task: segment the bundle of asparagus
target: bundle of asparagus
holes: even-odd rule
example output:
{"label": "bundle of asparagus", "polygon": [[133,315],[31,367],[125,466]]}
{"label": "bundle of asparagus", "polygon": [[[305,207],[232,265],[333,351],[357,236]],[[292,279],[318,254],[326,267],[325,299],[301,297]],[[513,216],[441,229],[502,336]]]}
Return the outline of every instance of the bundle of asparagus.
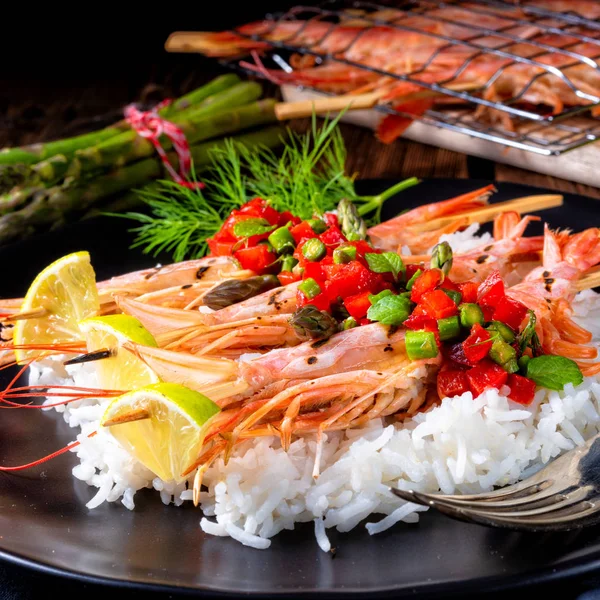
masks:
{"label": "bundle of asparagus", "polygon": [[[150,141],[138,135],[126,121],[121,121],[102,130],[57,141],[0,150],[0,245],[45,229],[57,227],[74,218],[97,213],[99,205],[108,211],[127,209],[136,198],[135,194],[121,195],[166,175],[164,166]],[[267,99],[260,100],[262,88],[258,82],[242,82],[236,74],[226,74],[180,98],[159,110],[158,114],[178,126],[184,133],[189,144],[194,168],[197,172],[210,163],[211,150],[223,148],[226,136],[250,148],[258,146],[272,148],[280,144],[283,131],[276,124],[275,101]],[[166,151],[171,148],[170,139],[164,135],[159,140]],[[177,155],[169,151],[168,157],[172,165],[177,166]]]}

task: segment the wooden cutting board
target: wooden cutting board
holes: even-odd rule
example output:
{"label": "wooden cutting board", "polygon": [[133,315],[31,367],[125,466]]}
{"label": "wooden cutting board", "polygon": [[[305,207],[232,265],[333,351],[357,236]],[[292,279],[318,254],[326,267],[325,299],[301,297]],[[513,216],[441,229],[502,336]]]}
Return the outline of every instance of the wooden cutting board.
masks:
{"label": "wooden cutting board", "polygon": [[[508,147],[460,133],[418,122],[414,122],[403,134],[405,138],[469,155],[476,156],[511,165],[524,169],[600,188],[600,142],[595,142],[567,152],[559,156],[547,156],[528,151]],[[342,121],[375,130],[384,114],[370,109],[349,111],[342,117]],[[317,92],[301,90],[293,86],[282,85],[281,90],[284,101],[298,101],[324,97]]]}

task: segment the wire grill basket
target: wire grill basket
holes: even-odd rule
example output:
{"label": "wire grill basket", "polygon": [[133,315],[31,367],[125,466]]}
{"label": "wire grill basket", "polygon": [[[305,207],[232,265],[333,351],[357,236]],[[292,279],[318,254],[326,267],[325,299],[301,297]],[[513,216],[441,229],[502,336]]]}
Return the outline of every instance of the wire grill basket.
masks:
{"label": "wire grill basket", "polygon": [[[344,65],[355,74],[364,74],[372,80],[412,84],[424,97],[436,95],[436,103],[418,117],[382,102],[374,108],[380,112],[405,116],[426,124],[543,155],[559,155],[597,140],[600,135],[600,120],[594,116],[594,107],[600,106],[600,22],[572,11],[557,13],[544,8],[541,2],[512,3],[496,0],[418,0],[389,5],[360,1],[350,3],[331,0],[318,6],[297,6],[284,13],[268,15],[258,31],[250,34],[236,29],[234,33],[265,44],[260,67],[235,59],[222,60],[223,64],[276,80],[272,69],[291,74],[299,56],[310,65]],[[412,61],[411,49],[386,48],[385,40],[376,40],[383,29],[394,34],[396,42],[417,38],[427,50],[425,57]],[[350,24],[358,19],[362,24],[350,35],[340,36],[339,24]],[[300,88],[335,93],[322,85],[303,82]],[[286,29],[285,23],[302,20],[302,25]]]}

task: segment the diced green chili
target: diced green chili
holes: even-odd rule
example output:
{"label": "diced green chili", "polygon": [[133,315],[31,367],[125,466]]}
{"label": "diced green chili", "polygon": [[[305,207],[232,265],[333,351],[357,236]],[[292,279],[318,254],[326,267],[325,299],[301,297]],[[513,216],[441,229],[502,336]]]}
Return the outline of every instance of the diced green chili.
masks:
{"label": "diced green chili", "polygon": [[457,305],[459,305],[462,299],[462,295],[460,292],[453,290],[446,289],[442,288],[442,291],[448,295],[454,302]]}
{"label": "diced green chili", "polygon": [[310,219],[306,221],[311,227],[314,233],[319,234],[324,233],[328,228],[327,224],[323,221],[319,219]]}
{"label": "diced green chili", "polygon": [[307,278],[300,284],[298,288],[308,299],[312,299],[321,293],[321,289],[318,283],[312,278]]}
{"label": "diced green chili", "polygon": [[452,339],[457,337],[460,333],[460,324],[458,316],[451,316],[453,317],[444,318],[437,320],[440,340],[444,341]]}
{"label": "diced green chili", "polygon": [[502,340],[498,339],[492,343],[492,347],[489,352],[489,357],[499,365],[504,367],[505,364],[512,360],[516,361],[516,350],[509,344]]}
{"label": "diced green chili", "polygon": [[298,260],[292,256],[285,256],[282,261],[281,266],[281,270],[284,271],[292,271],[294,267],[298,264]]}
{"label": "diced green chili", "polygon": [[521,370],[524,371],[526,370],[527,364],[531,359],[531,357],[527,355],[522,355],[518,360],[518,365]]}
{"label": "diced green chili", "polygon": [[336,248],[333,252],[333,260],[335,264],[345,264],[350,262],[356,259],[357,252],[356,247],[352,246],[343,246]]}
{"label": "diced green chili", "polygon": [[418,269],[409,280],[406,285],[406,289],[409,291],[412,290],[413,285],[416,280],[423,272],[421,269]]}
{"label": "diced green chili", "polygon": [[280,227],[271,233],[268,238],[276,253],[281,254],[293,254],[295,247],[295,241],[288,227]]}
{"label": "diced green chili", "polygon": [[327,252],[325,244],[317,238],[311,238],[306,241],[302,247],[302,253],[305,258],[311,262],[315,262],[319,261],[326,256]]}
{"label": "diced green chili", "polygon": [[478,323],[482,325],[484,321],[484,316],[482,310],[477,304],[471,303],[463,303],[459,308],[461,326],[470,329],[474,324]]}
{"label": "diced green chili", "polygon": [[519,367],[518,362],[515,358],[508,360],[504,365],[501,366],[510,374],[515,373],[519,371]]}
{"label": "diced green chili", "polygon": [[353,328],[357,326],[358,326],[358,324],[356,320],[352,317],[349,317],[343,321],[342,324],[342,329],[345,330]]}
{"label": "diced green chili", "polygon": [[372,305],[376,304],[377,301],[386,296],[393,295],[392,291],[388,289],[386,289],[381,292],[377,294],[371,294],[369,295],[369,299]]}
{"label": "diced green chili", "polygon": [[499,333],[502,339],[507,342],[511,343],[515,341],[515,335],[513,331],[510,327],[503,323],[499,321],[492,321],[486,329],[489,333],[495,332]]}
{"label": "diced green chili", "polygon": [[408,330],[405,335],[405,344],[408,357],[412,360],[419,360],[431,358],[435,358],[438,354],[438,349],[434,333],[426,331],[416,331]]}

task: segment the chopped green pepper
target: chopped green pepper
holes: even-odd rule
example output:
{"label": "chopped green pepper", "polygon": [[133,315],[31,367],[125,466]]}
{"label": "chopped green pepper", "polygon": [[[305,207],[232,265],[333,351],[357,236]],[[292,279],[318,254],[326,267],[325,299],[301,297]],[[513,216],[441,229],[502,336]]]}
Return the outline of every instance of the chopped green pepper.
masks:
{"label": "chopped green pepper", "polygon": [[312,278],[307,278],[300,284],[298,289],[309,299],[313,299],[319,294],[321,293],[321,289],[318,283]]}
{"label": "chopped green pepper", "polygon": [[319,234],[324,233],[328,228],[327,224],[323,221],[319,219],[311,219],[307,220],[307,222],[311,227],[314,232],[314,233]]}
{"label": "chopped green pepper", "polygon": [[435,358],[438,354],[438,349],[434,333],[427,331],[416,331],[408,330],[405,335],[405,344],[408,357],[412,360],[419,360],[431,358]]}
{"label": "chopped green pepper", "polygon": [[356,247],[352,246],[341,246],[333,250],[333,260],[335,264],[345,264],[350,262],[356,259],[357,252]]}
{"label": "chopped green pepper", "polygon": [[311,238],[306,241],[302,247],[302,253],[305,258],[311,262],[315,262],[319,261],[326,256],[327,252],[326,246],[322,241],[317,238]]}
{"label": "chopped green pepper", "polygon": [[413,285],[416,280],[423,272],[421,269],[418,269],[409,280],[406,285],[406,289],[409,291],[412,290]]}
{"label": "chopped green pepper", "polygon": [[277,254],[293,254],[295,247],[295,241],[288,227],[283,226],[277,229],[270,234],[268,239]]}
{"label": "chopped green pepper", "polygon": [[460,320],[462,326],[469,329],[477,323],[482,325],[484,321],[484,316],[482,310],[477,304],[471,303],[464,303],[459,306]]}
{"label": "chopped green pepper", "polygon": [[491,333],[493,338],[493,332],[497,332],[505,342],[511,343],[515,341],[515,335],[511,328],[505,324],[499,321],[491,321],[490,325],[485,329]]}
{"label": "chopped green pepper", "polygon": [[451,316],[453,317],[444,318],[437,320],[440,340],[444,341],[452,339],[457,337],[460,333],[460,324],[458,316]]}
{"label": "chopped green pepper", "polygon": [[515,373],[519,371],[519,367],[518,362],[515,358],[508,360],[504,365],[501,366],[510,374]]}
{"label": "chopped green pepper", "polygon": [[281,266],[281,270],[284,271],[292,271],[294,267],[298,264],[298,260],[292,256],[285,256],[282,261]]}
{"label": "chopped green pepper", "polygon": [[524,371],[526,370],[528,362],[531,360],[531,357],[527,355],[522,355],[518,360],[518,365],[521,370]]}
{"label": "chopped green pepper", "polygon": [[342,328],[343,330],[347,330],[356,327],[358,324],[356,320],[352,317],[349,317],[343,321],[342,324]]}
{"label": "chopped green pepper", "polygon": [[502,340],[498,339],[493,342],[492,347],[489,352],[489,357],[496,363],[505,368],[505,365],[510,361],[516,361],[516,350],[509,344]]}
{"label": "chopped green pepper", "polygon": [[448,295],[454,302],[457,305],[459,305],[462,299],[462,295],[460,292],[453,290],[446,289],[442,288],[442,291]]}

